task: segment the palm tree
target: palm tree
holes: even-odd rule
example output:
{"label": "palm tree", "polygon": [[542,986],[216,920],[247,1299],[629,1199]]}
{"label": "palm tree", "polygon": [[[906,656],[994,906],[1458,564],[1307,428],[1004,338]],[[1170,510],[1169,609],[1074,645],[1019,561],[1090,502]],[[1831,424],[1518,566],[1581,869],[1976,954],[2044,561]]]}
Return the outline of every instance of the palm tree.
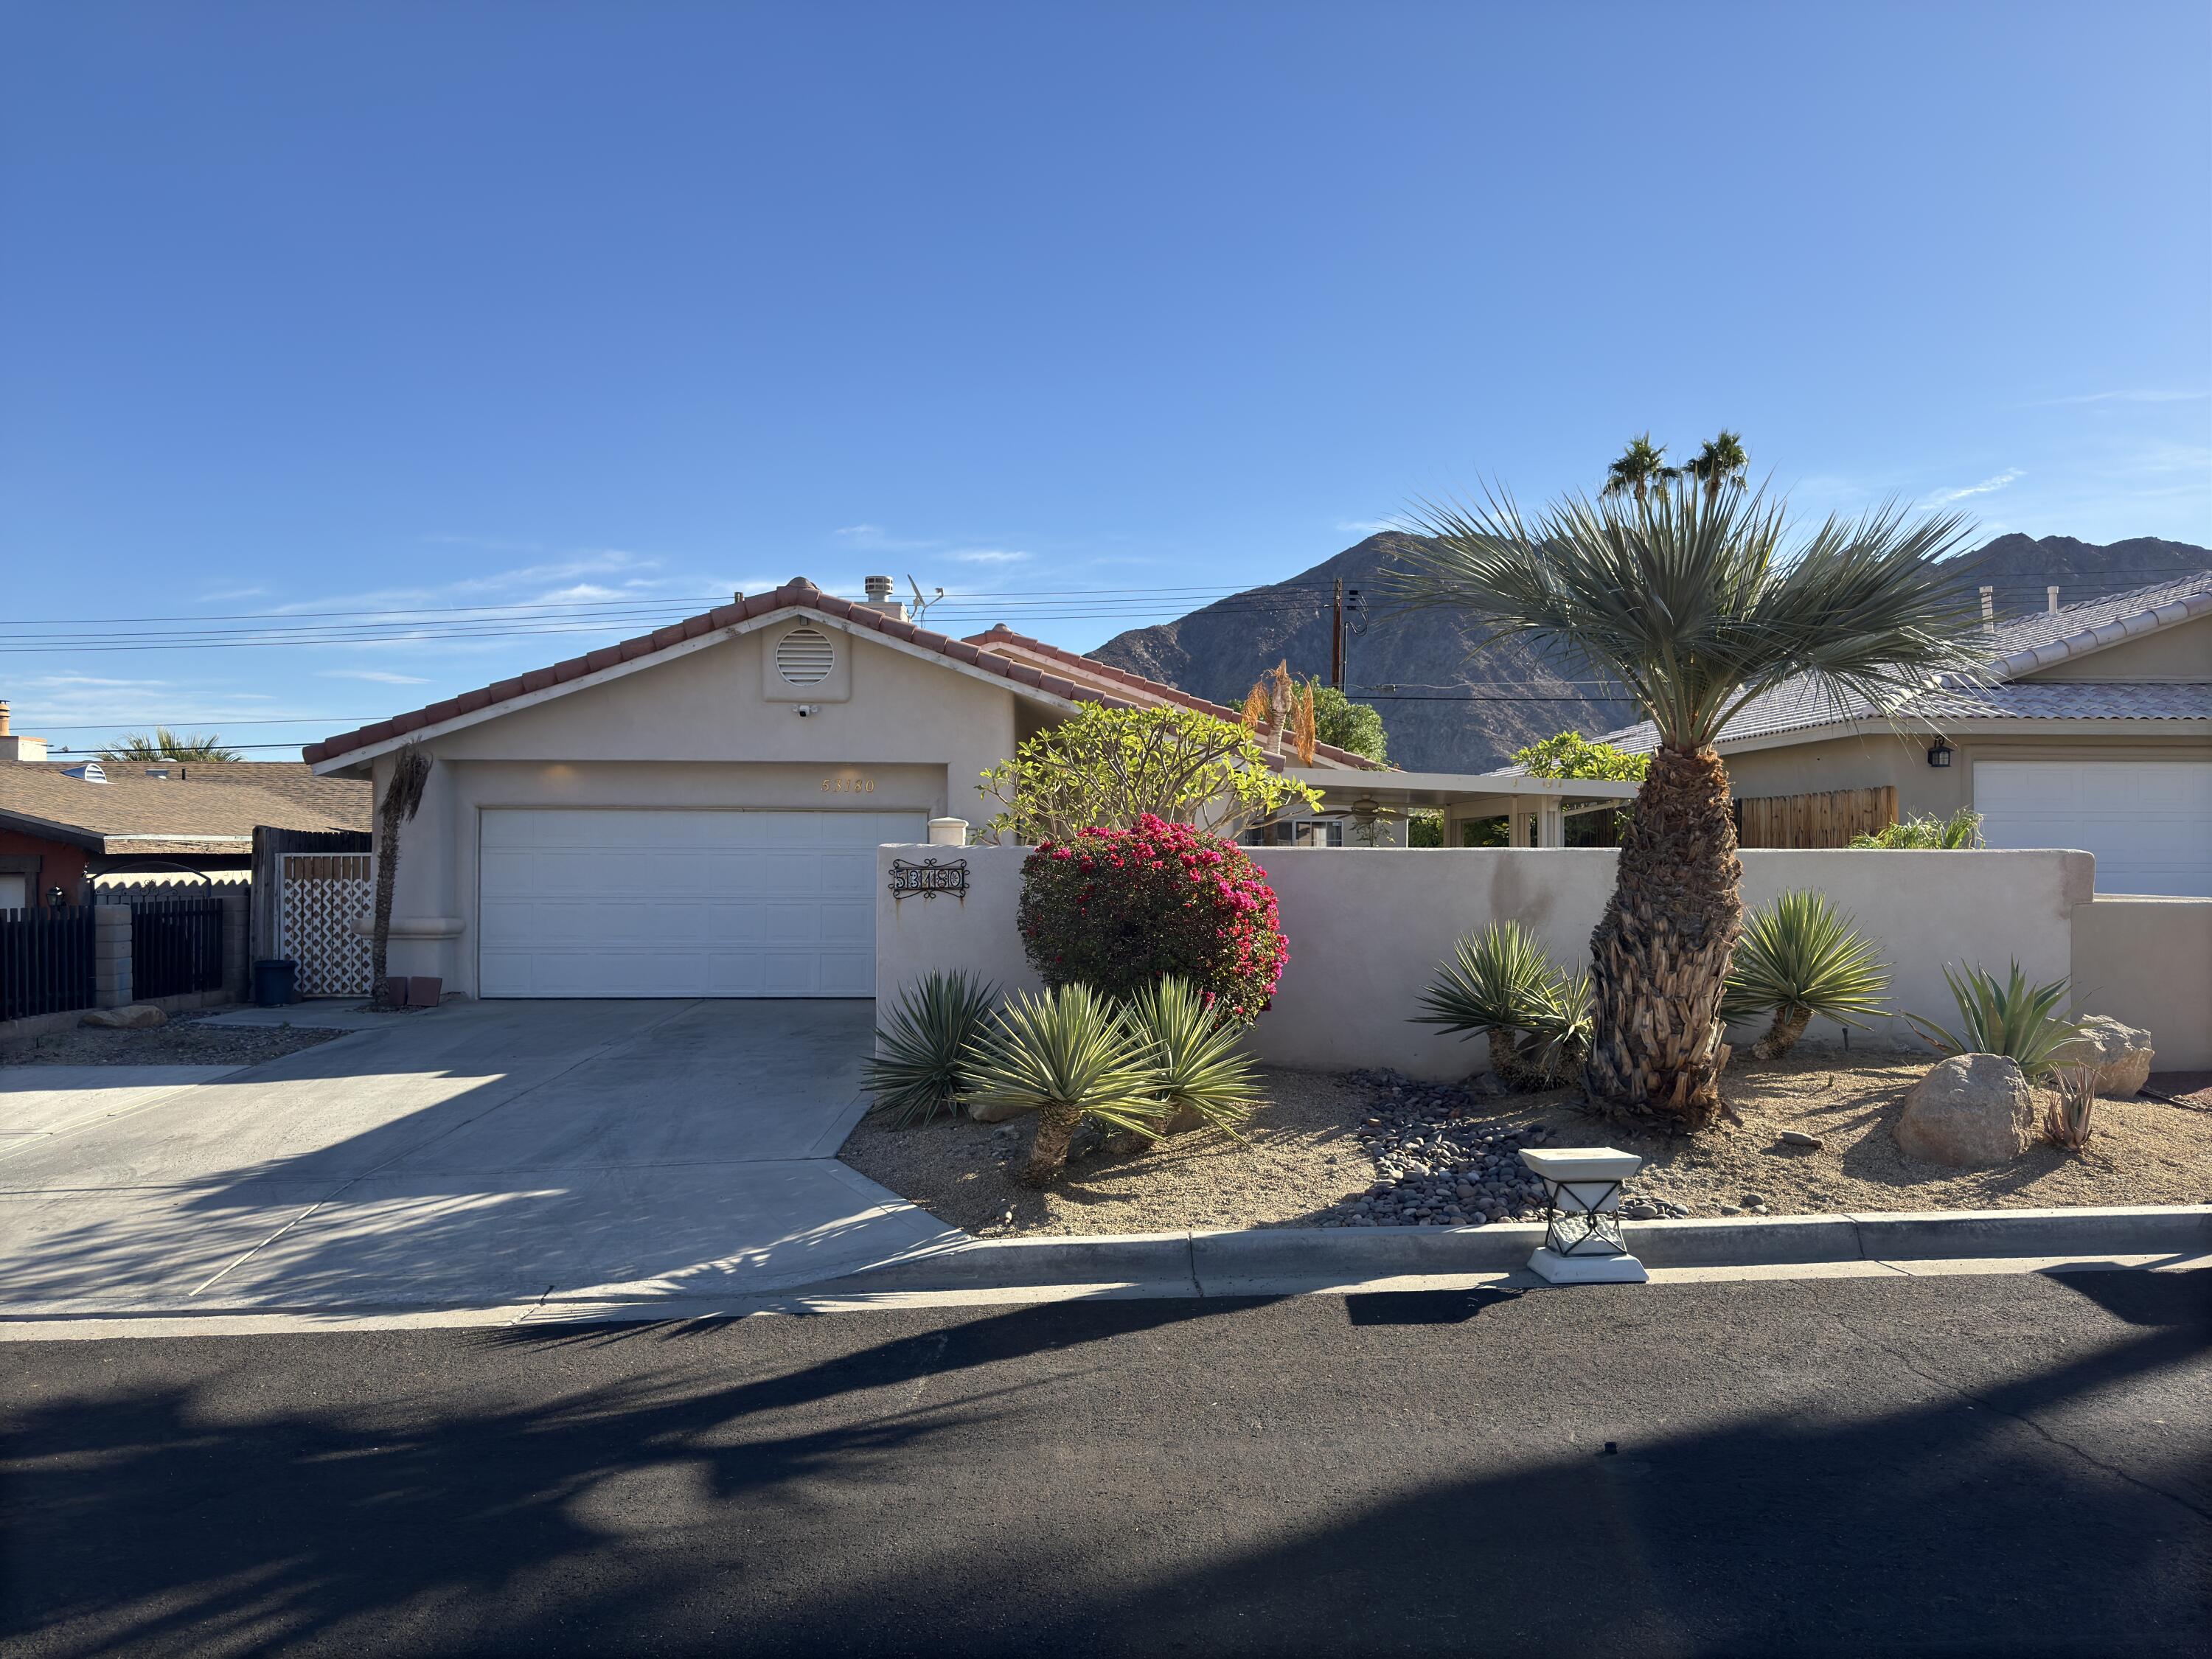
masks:
{"label": "palm tree", "polygon": [[1741,434],[1723,428],[1716,438],[1706,441],[1686,470],[1690,476],[1702,483],[1708,506],[1715,501],[1724,485],[1742,486],[1748,458],[1741,446]]}
{"label": "palm tree", "polygon": [[1653,446],[1648,431],[1632,440],[1618,459],[1610,465],[1603,495],[1609,497],[1632,494],[1639,507],[1645,502],[1648,489],[1655,484],[1670,482],[1679,477],[1679,471],[1664,465],[1665,447]]}
{"label": "palm tree", "polygon": [[430,773],[432,762],[415,744],[408,744],[395,752],[379,809],[372,937],[371,1008],[387,1012],[393,1007],[387,980],[388,945],[395,890],[400,826],[416,816]]}
{"label": "palm tree", "polygon": [[1733,491],[1709,500],[1685,483],[1636,507],[1572,495],[1525,521],[1509,498],[1477,507],[1425,507],[1414,516],[1427,541],[1407,544],[1392,584],[1408,601],[1468,612],[1480,644],[1516,635],[1575,653],[1616,678],[1657,729],[1658,744],[1622,841],[1615,891],[1592,939],[1595,1030],[1583,1073],[1586,1088],[1610,1108],[1700,1126],[1719,1108],[1717,1080],[1728,1058],[1718,1012],[1742,915],[1729,780],[1713,744],[1752,697],[1801,675],[1820,693],[1892,710],[1939,674],[1973,674],[1986,659],[1976,607],[1936,562],[1960,545],[1967,526],[1956,514],[1911,521],[1893,504],[1848,523],[1831,518],[1806,537],[1791,530],[1784,504]]}
{"label": "palm tree", "polygon": [[100,759],[109,763],[152,763],[165,760],[215,762],[242,761],[242,754],[223,746],[215,733],[186,736],[157,725],[150,737],[143,733],[126,733],[112,746],[100,750]]}

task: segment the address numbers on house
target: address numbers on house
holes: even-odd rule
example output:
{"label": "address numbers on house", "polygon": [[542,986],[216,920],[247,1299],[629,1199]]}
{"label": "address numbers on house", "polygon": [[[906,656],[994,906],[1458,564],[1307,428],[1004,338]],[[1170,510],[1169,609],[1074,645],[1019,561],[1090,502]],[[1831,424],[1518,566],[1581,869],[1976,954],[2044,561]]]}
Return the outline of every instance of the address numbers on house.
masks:
{"label": "address numbers on house", "polygon": [[875,793],[876,784],[873,778],[854,776],[851,777],[828,777],[822,780],[821,789],[823,793],[860,794],[870,794]]}

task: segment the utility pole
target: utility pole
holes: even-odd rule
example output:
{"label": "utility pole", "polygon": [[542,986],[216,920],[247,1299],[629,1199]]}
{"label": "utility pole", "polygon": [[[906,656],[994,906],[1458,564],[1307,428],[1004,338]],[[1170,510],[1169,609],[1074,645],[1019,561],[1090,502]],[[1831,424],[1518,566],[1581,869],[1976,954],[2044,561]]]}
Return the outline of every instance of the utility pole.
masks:
{"label": "utility pole", "polygon": [[1342,690],[1345,678],[1345,584],[1340,577],[1334,581],[1330,660],[1330,683],[1334,688]]}

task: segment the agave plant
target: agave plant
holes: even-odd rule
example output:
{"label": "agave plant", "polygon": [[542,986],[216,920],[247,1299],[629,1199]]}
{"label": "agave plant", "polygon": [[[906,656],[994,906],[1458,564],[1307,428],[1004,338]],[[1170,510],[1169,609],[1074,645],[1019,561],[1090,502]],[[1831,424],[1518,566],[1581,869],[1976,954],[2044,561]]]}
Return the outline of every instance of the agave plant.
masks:
{"label": "agave plant", "polygon": [[1078,1126],[1087,1119],[1102,1128],[1153,1139],[1161,1133],[1171,1110],[1158,1092],[1147,1042],[1124,1013],[1085,985],[1073,984],[1033,995],[1018,994],[988,1023],[978,1039],[964,1097],[973,1103],[1038,1116],[1028,1162],[1017,1176],[1026,1185],[1044,1187],[1064,1170],[1070,1142]]}
{"label": "agave plant", "polygon": [[2083,1151],[2091,1133],[2090,1121],[2097,1097],[2097,1069],[2093,1066],[2058,1067],[2051,1079],[2052,1097],[2046,1108],[2041,1127],[2044,1139],[2066,1151]]}
{"label": "agave plant", "polygon": [[1238,1028],[1217,1018],[1212,1007],[1193,984],[1170,975],[1138,991],[1130,1000],[1127,1012],[1133,1029],[1147,1045],[1153,1090],[1171,1111],[1162,1133],[1175,1133],[1204,1126],[1235,1133],[1249,1112],[1257,1093],[1255,1064],[1238,1047]]}
{"label": "agave plant", "polygon": [[1791,1048],[1815,1015],[1866,1030],[1860,1016],[1877,1013],[1891,977],[1875,945],[1857,933],[1850,917],[1838,912],[1826,895],[1810,890],[1781,893],[1771,906],[1754,913],[1736,950],[1723,999],[1722,1018],[1734,1024],[1771,1013],[1771,1027],[1751,1048],[1754,1058],[1778,1059]]}
{"label": "agave plant", "polygon": [[1970,963],[1958,975],[1947,964],[1943,971],[1959,1011],[1960,1025],[1957,1034],[1928,1018],[1906,1012],[1905,1017],[1917,1032],[1940,1050],[1948,1054],[1989,1054],[2012,1058],[2029,1080],[2037,1079],[2056,1068],[2056,1052],[2082,1029],[2056,1016],[2053,1012],[2067,996],[2067,979],[2031,987],[2018,963],[2014,962],[2007,981],[2000,985],[1994,975]]}
{"label": "agave plant", "polygon": [[873,1111],[895,1127],[911,1127],[958,1111],[967,1058],[983,1020],[998,997],[995,985],[974,980],[963,969],[950,973],[933,972],[904,989],[890,1019],[878,1032],[878,1054],[864,1063],[862,1086],[876,1098]]}
{"label": "agave plant", "polygon": [[1558,1087],[1580,1064],[1587,1050],[1590,1024],[1590,989],[1588,974],[1570,976],[1551,962],[1533,933],[1516,920],[1492,921],[1480,933],[1462,935],[1419,1001],[1429,1012],[1414,1017],[1415,1022],[1435,1024],[1465,1035],[1483,1034],[1490,1039],[1492,1068],[1509,1088],[1523,1091]]}
{"label": "agave plant", "polygon": [[1945,673],[1975,673],[1990,654],[1974,603],[1941,561],[1967,532],[1958,517],[1911,520],[1898,507],[1795,530],[1784,505],[1758,491],[1718,490],[1708,500],[1693,480],[1634,489],[1633,499],[1571,497],[1528,518],[1504,497],[1479,507],[1427,506],[1417,512],[1392,586],[1413,605],[1447,607],[1466,621],[1479,647],[1510,636],[1572,654],[1614,682],[1656,727],[1657,744],[1623,839],[1613,895],[1591,941],[1595,1025],[1583,1079],[1594,1097],[1616,1109],[1698,1127],[1722,1109],[1718,1080],[1729,1054],[1718,1012],[1742,913],[1730,787],[1715,744],[1758,695],[1795,680],[1839,702],[1893,711]]}

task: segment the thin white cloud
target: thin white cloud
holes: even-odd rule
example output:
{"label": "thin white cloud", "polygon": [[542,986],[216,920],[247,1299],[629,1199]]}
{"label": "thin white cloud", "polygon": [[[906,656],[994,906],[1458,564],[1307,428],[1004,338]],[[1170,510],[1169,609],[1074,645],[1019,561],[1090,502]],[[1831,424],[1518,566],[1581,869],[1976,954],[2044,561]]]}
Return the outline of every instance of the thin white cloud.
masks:
{"label": "thin white cloud", "polygon": [[1364,537],[1395,530],[1399,527],[1395,521],[1388,520],[1338,521],[1335,527],[1338,532]]}
{"label": "thin white cloud", "polygon": [[2107,392],[2034,400],[2023,406],[2029,407],[2049,407],[2116,403],[2160,404],[2200,401],[2212,396],[2212,392],[2140,389]]}
{"label": "thin white cloud", "polygon": [[254,586],[213,591],[199,596],[197,602],[204,604],[234,601],[267,595],[270,590],[264,586]]}
{"label": "thin white cloud", "polygon": [[1933,494],[1928,499],[1931,504],[1942,504],[1992,493],[2007,487],[2025,475],[2023,469],[2009,468],[2003,472],[1967,487]]}
{"label": "thin white cloud", "polygon": [[837,528],[831,533],[854,549],[868,551],[896,552],[919,552],[941,549],[945,544],[941,538],[916,538],[891,536],[880,525],[860,523]]}
{"label": "thin white cloud", "polygon": [[430,683],[427,678],[412,676],[382,671],[368,670],[323,671],[320,677],[398,685],[418,685]]}
{"label": "thin white cloud", "polygon": [[1026,551],[989,549],[974,549],[957,552],[950,556],[956,561],[967,563],[993,565],[1005,565],[1027,561],[1034,556]]}

